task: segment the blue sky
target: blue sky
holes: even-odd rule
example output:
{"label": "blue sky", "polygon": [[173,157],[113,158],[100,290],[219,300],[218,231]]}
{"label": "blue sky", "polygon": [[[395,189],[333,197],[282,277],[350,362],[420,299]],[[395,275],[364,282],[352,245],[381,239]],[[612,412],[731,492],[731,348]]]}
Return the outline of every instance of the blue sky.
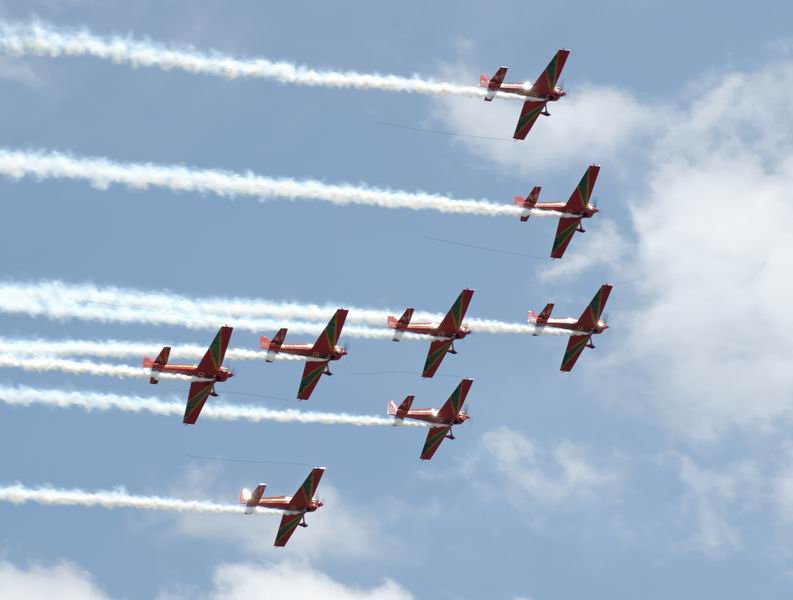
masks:
{"label": "blue sky", "polygon": [[[281,552],[272,548],[275,520],[0,504],[0,590],[31,596],[49,584],[74,598],[235,598],[269,589],[275,598],[319,593],[331,598],[666,598],[678,596],[789,598],[793,563],[793,441],[787,432],[793,413],[786,333],[790,328],[791,144],[784,134],[793,123],[792,8],[778,3],[561,2],[527,8],[525,3],[408,3],[403,5],[298,3],[40,1],[0,3],[1,18],[88,27],[98,34],[122,33],[239,56],[289,60],[319,68],[428,76],[469,84],[505,63],[513,78],[534,79],[558,47],[572,48],[564,75],[568,93],[521,143],[454,138],[385,127],[378,121],[509,138],[519,109],[515,104],[378,92],[296,87],[123,66],[90,58],[0,59],[0,117],[7,149],[53,149],[123,161],[146,161],[434,192],[506,202],[540,184],[547,199],[565,199],[591,162],[603,165],[595,192],[601,211],[558,264],[432,242],[429,236],[544,257],[549,251],[555,225],[545,219],[516,220],[299,202],[236,200],[159,190],[94,189],[78,182],[1,179],[5,226],[0,242],[3,281],[91,283],[203,297],[213,295],[444,312],[464,286],[477,289],[468,315],[515,322],[552,301],[560,315],[577,316],[604,280],[615,284],[608,308],[611,327],[568,375],[558,372],[565,339],[479,333],[461,342],[432,380],[420,380],[426,345],[354,339],[352,351],[316,389],[308,409],[383,415],[387,402],[414,393],[417,406],[440,406],[461,377],[472,377],[473,416],[428,464],[417,460],[424,433],[417,430],[209,422],[185,429],[176,418],[4,406],[0,420],[0,482],[102,489],[123,485],[131,492],[235,502],[239,488],[266,481],[270,493],[293,493],[308,467],[194,460],[187,454],[327,466],[320,490],[327,503]],[[0,316],[4,337],[115,339],[207,344],[211,331]],[[183,398],[180,385],[3,370],[1,383]],[[224,390],[294,398],[300,365],[241,363]],[[235,331],[232,346],[256,348],[258,334]],[[224,400],[292,408],[292,403],[225,395]]]}

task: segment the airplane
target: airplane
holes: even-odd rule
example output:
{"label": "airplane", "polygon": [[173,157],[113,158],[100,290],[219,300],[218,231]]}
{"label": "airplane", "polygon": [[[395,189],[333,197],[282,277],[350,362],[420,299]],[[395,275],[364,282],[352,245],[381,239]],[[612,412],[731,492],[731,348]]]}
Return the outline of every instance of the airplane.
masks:
{"label": "airplane", "polygon": [[566,95],[565,91],[556,85],[564,66],[570,51],[566,49],[560,49],[534,84],[527,83],[503,83],[508,67],[501,66],[491,78],[484,74],[480,75],[480,86],[488,90],[484,100],[492,101],[497,91],[527,97],[522,107],[516,128],[512,139],[523,140],[531,129],[540,114],[550,116],[546,106],[549,101],[556,101]]}
{"label": "airplane", "polygon": [[160,372],[184,374],[198,379],[191,382],[183,422],[185,424],[195,424],[209,395],[216,397],[215,383],[225,381],[234,375],[232,371],[222,365],[232,332],[234,328],[227,326],[222,326],[204,356],[198,365],[178,364],[168,364],[171,347],[165,346],[154,361],[148,357],[143,358],[143,367],[151,369],[152,373],[149,384],[158,384],[156,373]]}
{"label": "airplane", "polygon": [[472,331],[462,322],[475,290],[465,288],[459,295],[447,314],[439,324],[429,323],[410,323],[415,308],[407,308],[399,319],[393,316],[388,316],[387,323],[388,327],[395,330],[393,338],[394,343],[400,341],[406,331],[412,333],[432,336],[432,340],[421,377],[432,378],[447,353],[456,354],[453,343],[457,339],[462,339]]}
{"label": "airplane", "polygon": [[306,361],[297,396],[297,400],[308,400],[322,374],[332,375],[328,362],[338,360],[348,353],[345,348],[337,345],[345,321],[348,313],[347,309],[339,308],[314,344],[284,344],[284,340],[287,333],[287,328],[280,329],[272,339],[262,336],[260,340],[260,348],[267,351],[266,362],[273,362],[278,353],[290,354],[305,357]]}
{"label": "airplane", "polygon": [[554,242],[552,248],[551,257],[557,259],[562,257],[575,232],[585,233],[581,221],[586,218],[590,218],[596,214],[598,210],[594,203],[590,204],[591,195],[600,170],[600,165],[590,165],[577,186],[566,203],[560,202],[537,202],[541,190],[540,186],[535,186],[527,197],[515,196],[514,200],[515,204],[524,208],[519,219],[523,222],[528,220],[532,211],[548,211],[565,213],[565,216],[560,217]]}
{"label": "airplane", "polygon": [[452,430],[452,426],[461,424],[470,418],[467,411],[463,410],[463,405],[473,380],[465,377],[460,383],[440,410],[434,409],[410,409],[415,396],[409,395],[398,407],[392,400],[388,404],[387,414],[396,418],[395,424],[399,424],[405,418],[415,419],[433,424],[430,429],[420,456],[421,460],[430,460],[444,439],[455,439]]}
{"label": "airplane", "polygon": [[285,496],[263,497],[266,484],[260,483],[252,492],[243,488],[240,493],[240,504],[245,505],[245,514],[253,514],[257,506],[284,511],[274,543],[274,547],[284,547],[298,526],[307,527],[305,520],[305,512],[315,512],[319,507],[323,506],[323,502],[318,499],[314,495],[325,469],[324,467],[314,467],[302,485],[293,496]]}
{"label": "airplane", "polygon": [[574,332],[570,338],[559,370],[566,372],[571,371],[584,348],[595,348],[591,341],[592,335],[599,334],[608,329],[608,324],[600,318],[612,288],[612,284],[603,284],[581,316],[577,319],[571,318],[563,318],[551,319],[550,315],[554,307],[553,303],[548,303],[539,315],[529,310],[527,321],[535,326],[534,336],[540,335],[545,328],[566,330]]}

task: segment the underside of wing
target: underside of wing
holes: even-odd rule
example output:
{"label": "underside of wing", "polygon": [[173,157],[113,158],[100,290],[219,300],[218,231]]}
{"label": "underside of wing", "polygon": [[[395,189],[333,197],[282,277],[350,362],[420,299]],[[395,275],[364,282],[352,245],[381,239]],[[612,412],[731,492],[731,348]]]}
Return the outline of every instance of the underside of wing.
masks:
{"label": "underside of wing", "polygon": [[430,460],[433,456],[442,442],[450,431],[450,427],[446,426],[447,427],[433,427],[429,430],[420,458],[423,460]]}
{"label": "underside of wing", "polygon": [[574,234],[578,228],[581,220],[577,218],[568,218],[564,217],[559,219],[557,230],[552,249],[551,258],[561,259]]}
{"label": "underside of wing", "polygon": [[303,514],[289,514],[282,517],[276,537],[274,545],[276,547],[284,547],[302,520]]}
{"label": "underside of wing", "polygon": [[566,372],[570,372],[589,341],[591,336],[585,335],[576,335],[571,337],[567,345],[560,370]]}
{"label": "underside of wing", "polygon": [[307,361],[305,364],[297,396],[298,400],[308,400],[313,391],[320,379],[326,367],[326,361]]}
{"label": "underside of wing", "polygon": [[429,378],[433,377],[450,348],[452,344],[452,340],[433,340],[430,345],[422,374],[422,377]]}
{"label": "underside of wing", "polygon": [[513,138],[517,140],[524,140],[535,122],[543,110],[546,102],[540,101],[528,100],[523,104],[517,125],[514,133]]}
{"label": "underside of wing", "polygon": [[199,381],[191,383],[188,394],[188,398],[183,419],[183,423],[188,424],[195,424],[206,401],[213,388],[214,382],[210,381]]}

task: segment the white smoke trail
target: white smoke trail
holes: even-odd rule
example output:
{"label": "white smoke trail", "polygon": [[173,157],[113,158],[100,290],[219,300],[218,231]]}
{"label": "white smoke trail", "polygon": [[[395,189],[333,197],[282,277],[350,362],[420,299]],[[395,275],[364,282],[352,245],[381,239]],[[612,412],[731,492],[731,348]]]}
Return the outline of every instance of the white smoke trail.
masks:
{"label": "white smoke trail", "polygon": [[[81,374],[122,378],[151,377],[152,373],[149,369],[124,365],[118,365],[77,361],[52,357],[41,357],[15,356],[7,354],[0,354],[0,368],[18,368],[26,371],[37,372],[45,372],[56,371],[73,374]],[[209,381],[206,379],[174,373],[156,373],[157,378],[165,380],[198,381]]]}
{"label": "white smoke trail", "polygon": [[[110,340],[104,341],[78,340],[19,339],[9,338],[0,338],[0,351],[7,355],[19,356],[42,355],[55,357],[62,356],[93,356],[105,358],[121,358],[150,356],[154,357],[162,347],[168,345],[164,343]],[[208,348],[196,345],[171,345],[171,362],[179,362],[173,357],[181,357],[193,359],[203,358]],[[225,359],[232,361],[264,360],[266,356],[265,351],[228,348]],[[302,357],[283,354],[278,354],[275,359],[303,361]]]}
{"label": "white smoke trail", "polygon": [[[273,332],[283,326],[288,326],[291,333],[318,334],[338,306],[265,301],[249,298],[206,298],[194,300],[180,295],[141,291],[127,288],[101,287],[85,284],[72,285],[56,281],[47,281],[31,284],[0,282],[0,312],[61,319],[73,318],[93,321],[179,325],[190,328],[217,328],[221,322],[253,332]],[[359,327],[356,323],[383,327],[388,315],[400,315],[402,310],[378,310],[350,307],[343,335],[373,339],[390,339],[394,333],[390,330]],[[465,323],[475,332],[502,334],[531,334],[535,327],[525,324],[470,318]],[[439,322],[444,315],[416,311],[413,320]],[[406,334],[403,339],[426,340],[423,336]],[[295,322],[291,319],[304,319],[320,321],[316,323]],[[271,320],[260,320],[264,315]]]}
{"label": "white smoke trail", "polygon": [[[269,198],[279,198],[289,200],[318,200],[340,205],[367,205],[393,209],[432,210],[449,214],[468,214],[484,216],[508,216],[517,218],[523,210],[513,205],[492,203],[484,200],[456,199],[436,194],[392,190],[346,184],[328,184],[315,180],[300,180],[264,177],[250,173],[236,173],[227,171],[194,169],[183,166],[156,165],[149,163],[121,163],[102,158],[77,157],[55,152],[15,151],[0,148],[0,173],[15,178],[30,176],[40,179],[60,178],[87,181],[96,188],[105,190],[114,182],[138,191],[152,186],[177,191],[212,193],[224,197],[251,196],[263,201]],[[558,217],[566,214],[537,210],[535,215]]]}
{"label": "white smoke trail", "polygon": [[[37,22],[28,24],[0,22],[0,49],[17,56],[29,55],[54,57],[65,56],[90,56],[136,67],[158,67],[165,70],[178,69],[191,73],[218,76],[229,79],[244,78],[258,78],[274,80],[286,84],[317,87],[348,88],[439,95],[451,95],[484,98],[487,92],[479,87],[424,80],[415,75],[409,78],[392,75],[365,74],[356,72],[320,71],[282,61],[274,62],[264,59],[241,60],[215,52],[204,53],[190,47],[177,48],[155,43],[148,40],[135,40],[130,37],[98,37],[86,29],[74,30],[59,29]],[[495,95],[501,98],[525,100],[522,96],[503,92]]]}
{"label": "white smoke trail", "polygon": [[[89,412],[96,411],[118,410],[135,413],[146,412],[161,416],[182,416],[184,412],[184,400],[167,402],[151,397],[127,396],[106,393],[67,391],[52,389],[38,389],[25,386],[12,387],[0,386],[0,402],[14,406],[42,405],[62,408],[77,407]],[[388,426],[401,425],[392,418],[373,416],[301,411],[294,409],[275,410],[257,406],[229,404],[214,401],[207,404],[202,411],[201,419],[228,421],[243,420],[256,423],[263,421],[285,423],[367,426]],[[405,421],[401,426],[418,427],[426,427],[426,423],[415,421]]]}
{"label": "white smoke trail", "polygon": [[528,327],[532,335],[550,335],[571,337],[576,336],[588,335],[590,333],[573,330],[557,328],[552,326],[536,327],[530,324],[526,327]]}
{"label": "white smoke trail", "polygon": [[[18,483],[8,486],[0,486],[0,501],[18,504],[34,502],[43,505],[65,505],[91,507],[97,506],[109,509],[128,508],[163,511],[221,514],[244,514],[244,507],[240,506],[221,504],[209,501],[191,500],[153,496],[145,496],[131,495],[123,488],[104,491],[88,492],[77,489],[62,489],[46,486],[31,488]],[[259,507],[254,514],[280,515],[291,514],[291,512]]]}

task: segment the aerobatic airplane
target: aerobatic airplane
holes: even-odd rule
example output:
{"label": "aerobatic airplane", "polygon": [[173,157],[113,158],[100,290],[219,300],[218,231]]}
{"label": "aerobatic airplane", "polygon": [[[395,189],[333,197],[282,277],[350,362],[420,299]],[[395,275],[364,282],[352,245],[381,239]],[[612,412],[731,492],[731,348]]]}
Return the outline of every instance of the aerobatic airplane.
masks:
{"label": "aerobatic airplane", "polygon": [[421,376],[430,379],[436,372],[447,352],[456,354],[453,343],[457,339],[462,339],[471,332],[463,322],[464,318],[474,292],[472,289],[464,289],[459,296],[447,314],[439,324],[429,323],[410,323],[415,308],[407,308],[399,319],[393,316],[388,316],[387,323],[388,327],[395,330],[393,338],[395,342],[400,341],[405,332],[427,335],[433,337]]}
{"label": "aerobatic airplane", "polygon": [[523,141],[540,114],[550,116],[546,106],[549,101],[556,101],[566,95],[565,91],[556,85],[564,66],[570,51],[566,49],[560,49],[534,84],[527,83],[503,83],[508,67],[501,66],[491,79],[484,74],[480,76],[480,86],[488,90],[485,101],[492,101],[497,92],[502,92],[522,96],[527,98],[522,107],[516,129],[512,137]]}
{"label": "aerobatic airplane", "polygon": [[461,424],[470,418],[468,412],[463,410],[463,405],[473,380],[468,378],[462,380],[441,409],[410,409],[415,396],[409,395],[398,407],[393,401],[389,401],[387,411],[388,415],[393,416],[399,423],[405,418],[420,420],[432,424],[420,456],[421,460],[430,460],[444,439],[456,439],[452,433],[452,426]]}
{"label": "aerobatic airplane", "polygon": [[305,520],[305,513],[315,511],[324,504],[314,495],[325,469],[324,467],[315,467],[298,490],[293,496],[285,496],[263,497],[266,484],[260,483],[252,492],[243,488],[240,493],[240,503],[246,505],[245,514],[252,514],[258,506],[284,511],[275,540],[274,547],[284,547],[298,526],[307,527]]}
{"label": "aerobatic airplane", "polygon": [[175,373],[190,376],[196,378],[190,385],[185,412],[183,419],[183,424],[194,424],[199,416],[208,396],[218,396],[215,390],[215,383],[224,381],[233,376],[233,372],[229,369],[222,366],[233,328],[228,326],[222,326],[204,356],[198,365],[176,364],[168,364],[171,347],[165,346],[155,360],[144,356],[143,367],[151,369],[152,373],[150,380],[150,384],[158,384],[158,379],[156,373]]}
{"label": "aerobatic airplane", "polygon": [[544,329],[560,329],[574,332],[570,338],[562,361],[560,371],[570,372],[584,348],[595,348],[591,341],[592,335],[599,334],[609,327],[601,317],[612,288],[612,284],[603,284],[589,305],[578,319],[570,318],[563,318],[551,319],[550,315],[554,307],[553,303],[548,303],[539,315],[529,310],[527,321],[535,326],[534,336],[542,334]]}
{"label": "aerobatic airplane", "polygon": [[583,218],[590,218],[599,211],[594,204],[589,202],[600,169],[599,165],[590,165],[567,202],[537,202],[541,190],[539,186],[534,187],[526,198],[519,196],[514,197],[515,204],[524,208],[519,220],[523,222],[528,220],[533,210],[547,211],[564,213],[559,220],[556,234],[551,253],[552,258],[561,259],[575,232],[585,232],[581,222]]}
{"label": "aerobatic airplane", "polygon": [[298,400],[308,400],[319,380],[323,374],[332,375],[328,362],[338,360],[348,353],[345,348],[337,345],[349,310],[339,308],[314,344],[284,344],[284,340],[287,333],[287,328],[280,329],[272,339],[262,336],[260,340],[260,347],[267,351],[266,362],[273,362],[278,353],[290,354],[305,357],[306,361],[297,396]]}

